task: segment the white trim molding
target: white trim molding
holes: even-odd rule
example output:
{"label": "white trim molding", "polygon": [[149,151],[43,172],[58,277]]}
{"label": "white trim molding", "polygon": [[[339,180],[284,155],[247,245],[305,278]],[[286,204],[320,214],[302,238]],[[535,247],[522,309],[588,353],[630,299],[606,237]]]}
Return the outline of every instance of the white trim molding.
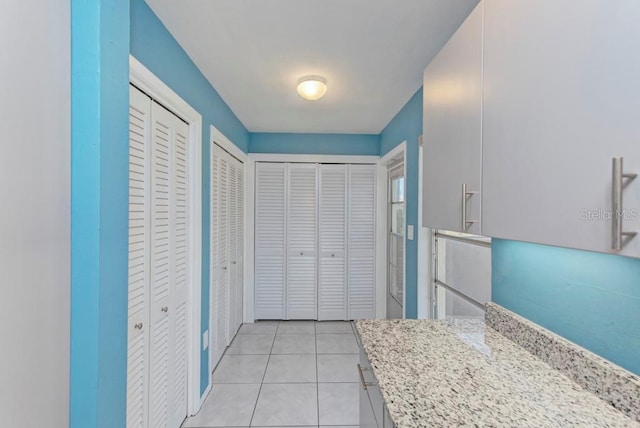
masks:
{"label": "white trim molding", "polygon": [[[387,318],[387,309],[388,279],[387,275],[388,259],[388,166],[399,159],[403,160],[405,167],[405,184],[406,182],[406,149],[407,143],[404,141],[378,160],[377,177],[377,231],[376,235],[377,249],[376,277],[377,289],[377,305],[376,314],[377,318]],[[403,257],[403,318],[406,317],[406,234],[405,231],[405,257]]]}
{"label": "white trim molding", "polygon": [[[255,322],[255,286],[254,282],[255,244],[255,162],[308,163],[366,164],[377,164],[380,156],[356,155],[325,155],[303,154],[275,154],[249,153],[245,168],[245,215],[246,244],[245,257],[245,275],[244,282],[245,286],[244,323],[251,323]],[[387,303],[378,301],[381,294],[379,289],[381,285],[386,287],[386,280],[382,284],[376,281],[376,317],[380,318],[379,307]],[[376,223],[380,218],[376,217]]]}
{"label": "white trim molding", "polygon": [[130,54],[129,58],[130,82],[158,102],[185,121],[189,127],[190,171],[189,184],[191,199],[189,239],[190,237],[189,259],[191,260],[189,276],[188,306],[188,336],[187,340],[188,348],[188,415],[195,415],[200,409],[203,398],[206,394],[201,397],[200,390],[200,371],[202,342],[201,329],[201,302],[202,240],[202,116],[169,87]]}

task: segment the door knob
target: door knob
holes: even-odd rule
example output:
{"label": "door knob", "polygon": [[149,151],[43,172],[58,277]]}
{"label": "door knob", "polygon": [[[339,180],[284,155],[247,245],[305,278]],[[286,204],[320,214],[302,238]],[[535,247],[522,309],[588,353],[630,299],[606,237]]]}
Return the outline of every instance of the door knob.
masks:
{"label": "door knob", "polygon": [[165,306],[161,308],[161,311],[167,313],[168,311],[168,306]]}
{"label": "door knob", "polygon": [[141,330],[143,328],[143,324],[141,321],[140,323],[136,323],[134,326],[135,329]]}

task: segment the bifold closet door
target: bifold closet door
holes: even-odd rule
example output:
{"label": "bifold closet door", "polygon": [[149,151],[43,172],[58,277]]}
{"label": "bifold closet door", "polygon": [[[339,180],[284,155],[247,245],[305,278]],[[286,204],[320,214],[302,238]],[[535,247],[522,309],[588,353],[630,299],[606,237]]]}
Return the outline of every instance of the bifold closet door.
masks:
{"label": "bifold closet door", "polygon": [[188,125],[177,117],[173,116],[175,131],[173,145],[171,150],[172,156],[170,186],[171,190],[170,217],[170,230],[172,257],[169,314],[169,342],[170,356],[169,389],[170,393],[168,405],[169,417],[168,427],[180,427],[187,414],[187,308],[189,261],[189,151]]}
{"label": "bifold closet door", "polygon": [[132,86],[130,92],[129,217],[129,321],[127,367],[127,427],[179,427],[187,415],[187,292],[189,257],[188,246],[189,189],[188,184],[188,126],[176,116]]}
{"label": "bifold closet door", "polygon": [[244,191],[244,167],[243,163],[238,161],[236,166],[237,168],[236,194],[236,227],[234,232],[236,249],[235,256],[232,263],[236,285],[236,298],[234,311],[236,315],[234,333],[238,331],[243,322],[244,286],[243,268],[244,268]]}
{"label": "bifold closet door", "polygon": [[256,189],[255,206],[255,319],[285,319],[285,287],[286,227],[285,197],[286,177],[285,170],[287,166],[283,163],[256,163],[255,170],[255,185]]}
{"label": "bifold closet door", "polygon": [[376,165],[348,165],[348,240],[347,250],[348,315],[348,319],[375,318],[375,313],[375,221]]}
{"label": "bifold closet door", "polygon": [[318,320],[347,320],[346,250],[347,218],[347,165],[319,165],[319,210],[318,229],[319,251],[318,286]]}
{"label": "bifold closet door", "polygon": [[187,192],[186,149],[188,138],[188,128],[186,124],[159,104],[152,102],[151,149],[151,198],[150,305],[150,329],[149,422],[152,427],[175,427],[180,425],[186,414],[186,303],[187,229],[186,216]]}
{"label": "bifold closet door", "polygon": [[128,342],[127,365],[127,410],[126,423],[128,428],[138,427],[143,428],[147,426],[147,412],[149,361],[149,324],[148,319],[149,311],[149,254],[150,248],[149,225],[149,200],[150,196],[149,159],[149,149],[151,114],[151,99],[136,88],[130,86],[129,133],[129,202],[128,257]]}
{"label": "bifold closet door", "polygon": [[211,163],[211,220],[210,224],[211,230],[211,276],[212,280],[211,295],[211,311],[212,323],[211,328],[212,334],[210,347],[212,353],[211,360],[214,367],[218,363],[228,344],[227,308],[228,304],[228,281],[229,277],[228,260],[228,229],[229,163],[228,154],[217,145],[213,145]]}
{"label": "bifold closet door", "polygon": [[288,179],[287,223],[286,303],[286,319],[317,319],[317,314],[317,222],[317,186],[318,164],[288,164]]}
{"label": "bifold closet door", "polygon": [[242,274],[241,270],[242,260],[242,251],[243,247],[241,243],[242,235],[241,230],[243,226],[242,214],[239,212],[242,206],[241,199],[243,197],[241,173],[243,174],[242,162],[230,156],[229,167],[229,240],[229,282],[228,287],[229,291],[227,312],[228,314],[228,342],[230,343],[240,327],[242,320],[241,302],[243,297],[242,288]]}

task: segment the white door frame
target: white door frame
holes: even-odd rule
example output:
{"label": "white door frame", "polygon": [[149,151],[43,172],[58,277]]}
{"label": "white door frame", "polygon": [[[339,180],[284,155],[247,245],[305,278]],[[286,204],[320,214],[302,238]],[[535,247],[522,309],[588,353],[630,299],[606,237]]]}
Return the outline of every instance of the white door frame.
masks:
{"label": "white door frame", "polygon": [[[376,279],[378,296],[376,300],[378,305],[376,313],[378,318],[386,318],[387,314],[388,272],[387,266],[388,262],[388,165],[402,157],[404,163],[405,191],[406,196],[406,149],[407,143],[405,139],[384,156],[378,160],[377,165],[377,259]],[[403,318],[406,317],[406,261],[407,257],[406,246],[406,229],[405,229],[404,240],[403,275]],[[405,195],[405,228],[406,228],[406,197]],[[414,229],[414,239],[416,239],[417,232]]]}
{"label": "white door frame", "polygon": [[[244,323],[251,323],[255,322],[254,313],[255,296],[254,277],[255,249],[255,162],[276,162],[285,163],[289,162],[322,163],[365,164],[377,164],[380,156],[354,155],[324,155],[302,154],[269,154],[249,153],[245,167],[245,240],[245,244],[244,312]],[[376,280],[376,317],[381,319],[384,315],[378,311],[381,304],[378,300],[380,295],[380,282]],[[381,261],[377,258],[377,262]]]}
{"label": "white door frame", "polygon": [[[244,190],[245,197],[244,204],[244,225],[243,260],[245,260],[243,268],[243,306],[244,304],[244,297],[246,293],[246,281],[245,277],[247,270],[246,256],[247,252],[246,238],[248,218],[246,195],[247,191],[247,154],[240,149],[218,129],[210,124],[210,160],[212,156],[214,145],[217,145],[239,160],[244,164],[244,171],[243,176],[245,189]],[[210,251],[209,268],[210,273],[209,290],[209,308],[212,308],[213,294],[213,251]],[[209,387],[205,394],[206,395],[212,384],[213,360],[213,353],[209,349]],[[213,328],[213,319],[214,315],[210,309],[209,320],[209,327],[207,332],[209,339],[209,344],[212,344]],[[211,198],[210,203],[211,208],[214,202]],[[212,177],[209,177],[209,182],[211,182]],[[213,190],[210,189],[210,196]],[[210,241],[210,249],[212,244]],[[209,216],[211,217],[211,211]]]}
{"label": "white door frame", "polygon": [[187,300],[187,357],[188,361],[187,388],[187,416],[197,414],[207,393],[200,395],[200,359],[201,339],[200,335],[201,323],[201,280],[202,258],[201,248],[202,236],[202,172],[201,168],[202,148],[202,119],[201,115],[141,63],[130,55],[129,60],[130,82],[189,124],[189,171],[190,210],[189,227],[189,270]]}

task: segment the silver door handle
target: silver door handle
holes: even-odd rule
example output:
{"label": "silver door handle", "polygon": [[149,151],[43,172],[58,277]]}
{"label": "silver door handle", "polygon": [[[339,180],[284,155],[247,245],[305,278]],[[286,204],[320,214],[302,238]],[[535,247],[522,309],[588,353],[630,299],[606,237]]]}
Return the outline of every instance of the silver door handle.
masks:
{"label": "silver door handle", "polygon": [[143,324],[141,321],[140,323],[136,323],[134,326],[135,329],[142,330],[143,326]]}
{"label": "silver door handle", "polygon": [[168,306],[165,306],[161,308],[161,311],[167,313],[168,311]]}
{"label": "silver door handle", "polygon": [[467,203],[468,199],[479,192],[477,191],[467,191],[467,184],[462,184],[462,232],[466,231],[472,224],[478,223],[478,220],[467,220]]}
{"label": "silver door handle", "polygon": [[[612,158],[612,244],[611,249],[615,251],[620,251],[628,241],[634,238],[638,232],[623,232],[623,217],[624,213],[623,206],[623,188],[636,178],[637,174],[624,173],[622,157]],[[623,180],[627,179],[626,184]]]}

